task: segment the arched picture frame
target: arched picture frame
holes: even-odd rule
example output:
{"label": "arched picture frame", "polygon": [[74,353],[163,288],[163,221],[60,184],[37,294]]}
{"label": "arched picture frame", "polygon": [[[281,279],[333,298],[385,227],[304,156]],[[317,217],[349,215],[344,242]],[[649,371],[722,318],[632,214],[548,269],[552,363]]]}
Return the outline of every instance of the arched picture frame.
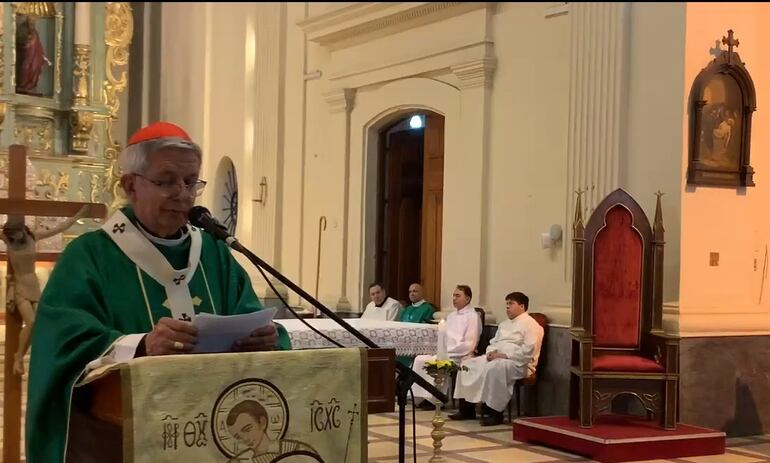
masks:
{"label": "arched picture frame", "polygon": [[729,30],[727,36],[721,41],[728,47],[698,74],[691,89],[689,101],[690,128],[689,133],[689,157],[687,177],[687,184],[714,186],[741,187],[754,186],[753,176],[754,171],[750,164],[750,140],[752,115],[756,108],[756,99],[755,88],[751,77],[737,53],[732,49],[740,43],[733,37],[733,31]]}

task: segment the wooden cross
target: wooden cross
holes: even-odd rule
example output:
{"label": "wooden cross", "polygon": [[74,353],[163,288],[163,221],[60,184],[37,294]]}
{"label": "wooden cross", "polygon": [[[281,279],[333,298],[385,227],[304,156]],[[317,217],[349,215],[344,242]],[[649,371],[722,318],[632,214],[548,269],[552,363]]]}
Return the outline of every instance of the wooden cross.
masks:
{"label": "wooden cross", "polygon": [[730,63],[732,58],[733,52],[733,47],[739,46],[739,40],[734,38],[734,30],[730,29],[727,36],[722,38],[722,43],[728,46],[728,54],[727,56],[728,60],[728,64]]}
{"label": "wooden cross", "polygon": [[[19,145],[10,145],[9,150],[8,177],[8,198],[0,198],[0,214],[7,214],[9,220],[13,217],[19,217],[23,221],[24,215],[40,216],[71,217],[77,214],[83,206],[90,205],[90,213],[84,217],[97,218],[104,218],[108,211],[104,204],[39,200],[26,200],[26,147]],[[18,349],[19,337],[22,326],[22,321],[18,311],[6,314],[6,330],[4,366],[3,461],[7,463],[16,463],[20,462],[22,377],[13,372],[13,357]],[[10,260],[8,260],[8,274],[12,272]]]}

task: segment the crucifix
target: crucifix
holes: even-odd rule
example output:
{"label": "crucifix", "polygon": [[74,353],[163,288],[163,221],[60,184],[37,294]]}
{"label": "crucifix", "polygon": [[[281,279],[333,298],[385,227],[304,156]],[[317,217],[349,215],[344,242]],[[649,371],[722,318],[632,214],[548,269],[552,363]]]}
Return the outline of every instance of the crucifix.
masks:
{"label": "crucifix", "polygon": [[[0,214],[8,214],[8,223],[14,222],[23,224],[24,215],[62,217],[71,217],[76,216],[92,218],[105,218],[107,211],[105,204],[38,200],[26,200],[26,147],[12,144],[9,148],[8,179],[8,198],[0,198]],[[6,313],[4,364],[3,461],[9,463],[16,463],[20,461],[21,423],[22,376],[14,372],[13,359],[20,346],[20,335],[23,323],[19,310]],[[9,279],[12,274],[11,260],[9,255],[8,264]],[[34,262],[32,271],[34,274]],[[31,257],[34,260],[34,253]]]}
{"label": "crucifix", "polygon": [[722,43],[728,46],[728,65],[730,62],[732,57],[733,51],[733,47],[739,46],[739,40],[734,38],[734,30],[730,29],[727,36],[722,38]]}

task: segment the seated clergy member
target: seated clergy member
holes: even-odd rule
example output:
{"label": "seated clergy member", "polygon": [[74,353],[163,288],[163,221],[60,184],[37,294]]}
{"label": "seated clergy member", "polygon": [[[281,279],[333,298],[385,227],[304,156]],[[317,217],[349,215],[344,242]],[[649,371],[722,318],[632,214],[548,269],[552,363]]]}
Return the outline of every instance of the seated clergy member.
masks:
{"label": "seated clergy member", "polygon": [[[104,455],[95,459],[76,452],[92,452],[93,436],[81,436],[90,419],[81,408],[80,387],[73,401],[73,385],[91,367],[138,357],[190,353],[197,342],[196,329],[189,321],[197,313],[238,314],[261,310],[262,306],[252,288],[248,275],[232,256],[226,244],[188,224],[188,213],[206,183],[199,179],[202,152],[184,130],[170,123],[158,122],[142,129],[132,136],[119,160],[122,173],[120,181],[130,205],[119,210],[98,230],[86,233],[71,242],[61,255],[42,294],[33,334],[26,423],[27,462],[57,462],[68,461],[109,461]],[[271,324],[236,342],[231,348],[235,351],[254,351],[292,348],[286,331]]]}
{"label": "seated clergy member", "polygon": [[[434,379],[423,369],[426,362],[445,356],[458,363],[462,363],[471,356],[478,343],[482,329],[481,321],[479,316],[471,305],[472,293],[471,288],[466,285],[458,285],[453,293],[453,305],[457,310],[449,314],[444,327],[439,326],[439,337],[438,356],[422,355],[417,356],[414,361],[413,370],[432,384]],[[424,388],[415,384],[412,389],[415,397],[415,403],[419,403],[423,399],[432,397]],[[426,400],[425,405],[430,405]]]}
{"label": "seated clergy member", "polygon": [[[435,308],[423,298],[423,289],[421,285],[415,283],[409,286],[409,298],[412,303],[408,306],[404,307],[399,317],[399,321],[413,323],[426,323],[432,320]],[[411,367],[413,362],[414,358],[410,356],[398,356],[397,360],[406,366]]]}
{"label": "seated clergy member", "polygon": [[403,309],[399,317],[399,321],[403,322],[420,323],[426,323],[432,320],[435,309],[431,304],[424,299],[422,286],[416,283],[409,286],[409,297],[411,304]]}
{"label": "seated clergy member", "polygon": [[382,320],[393,321],[397,320],[401,307],[399,302],[392,298],[387,296],[386,292],[381,283],[374,283],[369,286],[369,292],[371,301],[367,306],[361,318],[372,320]]}
{"label": "seated clergy member", "polygon": [[514,292],[506,295],[506,313],[509,319],[499,324],[496,334],[490,342],[485,355],[469,359],[463,363],[469,370],[458,372],[454,396],[460,399],[459,412],[449,417],[453,419],[475,419],[475,407],[472,403],[481,403],[488,414],[481,423],[486,426],[501,424],[503,420],[503,411],[512,397],[515,381],[533,375],[538,362],[544,331],[538,322],[527,313],[529,298],[521,292]]}

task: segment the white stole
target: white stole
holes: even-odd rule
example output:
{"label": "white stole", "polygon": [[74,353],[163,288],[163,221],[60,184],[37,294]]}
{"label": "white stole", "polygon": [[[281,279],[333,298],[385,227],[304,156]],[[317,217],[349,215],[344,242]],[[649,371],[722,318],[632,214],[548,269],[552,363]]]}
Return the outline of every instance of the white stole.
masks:
{"label": "white stole", "polygon": [[174,269],[163,254],[153,245],[121,211],[116,211],[102,227],[107,234],[116,244],[139,268],[164,287],[167,295],[172,317],[181,320],[192,321],[196,315],[188,285],[192,278],[199,264],[202,245],[202,239],[200,231],[195,227],[189,225],[191,243],[187,267],[179,270]]}

